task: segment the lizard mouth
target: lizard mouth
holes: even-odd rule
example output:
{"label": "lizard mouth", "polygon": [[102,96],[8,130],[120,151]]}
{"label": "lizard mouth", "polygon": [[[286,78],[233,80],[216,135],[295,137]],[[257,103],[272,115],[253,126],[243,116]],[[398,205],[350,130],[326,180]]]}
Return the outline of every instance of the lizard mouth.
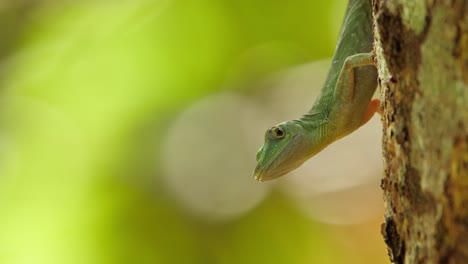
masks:
{"label": "lizard mouth", "polygon": [[[289,144],[285,143],[280,147],[280,148],[276,150],[274,154],[268,159],[264,161],[264,166],[260,166],[260,165],[265,157],[263,152],[256,167],[254,171],[254,176],[257,181],[261,182],[274,179],[287,173],[289,171],[287,170],[282,170],[278,172],[272,173],[269,176],[268,173],[271,172],[271,168],[272,170],[273,161],[277,159],[277,158],[283,151],[286,147]],[[289,140],[293,140],[297,135],[295,135]]]}

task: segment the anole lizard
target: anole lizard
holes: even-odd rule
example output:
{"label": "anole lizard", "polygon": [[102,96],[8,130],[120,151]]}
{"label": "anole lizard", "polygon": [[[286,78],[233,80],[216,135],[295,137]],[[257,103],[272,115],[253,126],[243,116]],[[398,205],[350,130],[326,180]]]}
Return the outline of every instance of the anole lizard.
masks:
{"label": "anole lizard", "polygon": [[373,58],[373,44],[371,0],[350,0],[348,6],[330,69],[319,96],[314,103],[311,110],[298,119],[284,122],[268,129],[265,134],[265,142],[258,152],[256,158],[258,163],[254,171],[255,178],[259,181],[271,180],[281,176],[297,168],[307,160],[335,141],[351,133],[367,122],[379,108],[380,101],[372,98],[377,86],[377,72]]}

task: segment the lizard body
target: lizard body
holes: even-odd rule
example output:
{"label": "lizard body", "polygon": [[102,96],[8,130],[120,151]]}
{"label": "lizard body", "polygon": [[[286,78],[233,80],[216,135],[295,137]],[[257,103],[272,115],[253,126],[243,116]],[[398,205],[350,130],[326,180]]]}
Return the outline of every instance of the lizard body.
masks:
{"label": "lizard body", "polygon": [[377,71],[374,64],[372,53],[373,45],[371,0],[350,0],[348,6],[338,41],[327,77],[319,95],[309,112],[298,119],[284,122],[266,130],[264,144],[257,154],[257,165],[254,171],[255,178],[260,181],[275,179],[297,168],[304,162],[319,152],[331,143],[349,134],[367,122],[378,109],[380,102],[376,100],[371,100],[377,86]]}

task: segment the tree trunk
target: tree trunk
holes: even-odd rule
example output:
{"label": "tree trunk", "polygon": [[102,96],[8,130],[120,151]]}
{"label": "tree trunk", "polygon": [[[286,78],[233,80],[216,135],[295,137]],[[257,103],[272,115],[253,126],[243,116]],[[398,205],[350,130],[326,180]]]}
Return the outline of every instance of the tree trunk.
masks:
{"label": "tree trunk", "polygon": [[382,226],[382,233],[387,244],[391,261],[395,263],[468,263],[468,0],[421,0],[417,1],[399,0],[374,0],[374,7],[376,50],[382,99],[384,132],[383,141],[383,151],[385,163],[385,174],[381,184],[386,207],[385,222]]}

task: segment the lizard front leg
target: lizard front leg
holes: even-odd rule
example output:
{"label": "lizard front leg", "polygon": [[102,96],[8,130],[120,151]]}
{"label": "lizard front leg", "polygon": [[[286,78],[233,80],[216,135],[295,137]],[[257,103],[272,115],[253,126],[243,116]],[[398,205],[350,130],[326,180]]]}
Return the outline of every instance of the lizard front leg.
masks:
{"label": "lizard front leg", "polygon": [[[372,65],[376,65],[375,64],[372,53],[360,53],[347,57],[344,63],[341,71],[337,81],[337,86],[335,91],[335,95],[341,96],[342,100],[347,103],[352,103],[354,99],[355,91],[356,87],[354,69],[360,67]],[[374,114],[376,112],[380,114],[380,100],[374,99],[369,102],[365,112],[362,118],[361,117],[360,125],[366,124]]]}
{"label": "lizard front leg", "polygon": [[337,86],[335,91],[335,95],[341,95],[347,102],[351,102],[354,97],[355,86],[354,75],[354,69],[360,67],[371,65],[375,65],[373,58],[373,53],[359,53],[346,58],[337,81]]}

